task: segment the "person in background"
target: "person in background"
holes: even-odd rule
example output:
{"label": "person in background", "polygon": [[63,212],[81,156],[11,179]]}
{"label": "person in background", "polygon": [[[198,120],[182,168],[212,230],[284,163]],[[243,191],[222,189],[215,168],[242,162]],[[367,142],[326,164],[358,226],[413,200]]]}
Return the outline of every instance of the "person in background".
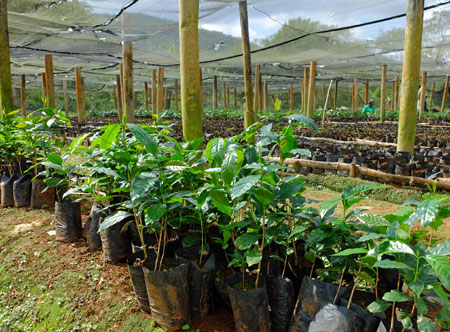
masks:
{"label": "person in background", "polygon": [[362,111],[363,114],[371,114],[375,113],[376,109],[374,105],[374,100],[372,99],[370,99],[367,106],[366,104]]}

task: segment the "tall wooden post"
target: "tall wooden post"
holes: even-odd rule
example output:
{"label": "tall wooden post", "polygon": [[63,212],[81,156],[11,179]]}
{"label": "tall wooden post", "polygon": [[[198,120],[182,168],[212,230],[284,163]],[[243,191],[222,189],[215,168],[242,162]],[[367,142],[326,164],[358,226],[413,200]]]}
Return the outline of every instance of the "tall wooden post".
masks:
{"label": "tall wooden post", "polygon": [[314,102],[315,86],[316,66],[316,61],[311,61],[310,66],[309,86],[308,90],[308,94],[307,115],[309,118],[313,118]]}
{"label": "tall wooden post", "polygon": [[397,152],[405,152],[414,153],[414,147],[416,127],[417,111],[417,93],[419,85],[418,79],[420,72],[423,23],[424,0],[407,0],[407,9],[405,33],[405,40],[403,66],[402,79],[400,112],[397,145]]}
{"label": "tall wooden post", "polygon": [[317,109],[316,108],[317,102],[317,86],[314,86],[314,91],[313,106],[313,110]]}
{"label": "tall wooden post", "polygon": [[12,82],[11,74],[10,57],[9,37],[8,32],[7,7],[7,0],[0,0],[0,118],[2,118],[7,114],[13,111],[14,105]]}
{"label": "tall wooden post", "polygon": [[175,111],[178,111],[179,109],[179,98],[178,83],[178,79],[175,79],[174,82],[174,99],[175,97],[174,103],[175,107]]}
{"label": "tall wooden post", "polygon": [[385,119],[386,99],[386,93],[387,95],[386,86],[386,67],[388,67],[384,64],[382,64],[381,86],[380,97],[380,122],[384,123]]}
{"label": "tall wooden post", "polygon": [[355,84],[352,84],[351,89],[352,87],[352,111],[353,111],[357,110],[355,108]]}
{"label": "tall wooden post", "polygon": [[[254,114],[257,114],[258,110],[259,112],[261,108],[260,101],[261,100],[259,95],[261,90],[260,87],[260,65],[256,65],[255,68],[255,80],[254,99],[254,104],[253,102],[254,108]],[[252,123],[256,122],[256,118],[255,121]]]}
{"label": "tall wooden post", "polygon": [[69,110],[68,97],[68,93],[67,80],[63,80],[63,90],[64,106],[65,116],[68,117],[69,117]]}
{"label": "tall wooden post", "polygon": [[303,106],[303,114],[306,115],[308,114],[308,110],[309,92],[310,72],[310,68],[309,67],[305,67],[304,70],[304,91],[303,96],[304,102],[302,108]]}
{"label": "tall wooden post", "polygon": [[369,80],[366,80],[365,85],[365,97],[364,101],[365,105],[367,105],[369,100]]}
{"label": "tall wooden post", "polygon": [[191,141],[203,137],[203,128],[202,124],[203,114],[201,96],[201,84],[199,58],[199,41],[198,32],[199,10],[199,0],[179,0],[179,11],[180,57],[181,91],[182,119],[183,135],[184,141]]}
{"label": "tall wooden post", "polygon": [[446,78],[444,90],[443,97],[442,101],[441,112],[444,112],[445,110],[447,99],[449,91],[449,75],[447,75]]}
{"label": "tall wooden post", "polygon": [[168,87],[165,87],[164,90],[164,110],[167,110],[168,109],[167,105],[168,97],[169,99]]}
{"label": "tall wooden post", "polygon": [[228,84],[227,85],[227,99],[226,97],[227,103],[227,109],[230,109],[230,88]]}
{"label": "tall wooden post", "polygon": [[322,104],[323,108],[324,109],[325,109],[326,93],[325,83],[323,81],[322,83],[322,92],[323,100],[322,98],[323,106]]}
{"label": "tall wooden post", "polygon": [[227,109],[226,98],[226,85],[225,80],[222,84],[222,96],[223,108],[226,109]]}
{"label": "tall wooden post", "polygon": [[399,77],[397,75],[395,78],[393,90],[394,90],[393,99],[393,106],[394,104],[393,110],[396,111],[399,109],[399,85],[400,85],[399,81]]}
{"label": "tall wooden post", "polygon": [[47,97],[48,99],[47,104],[49,108],[56,108],[55,100],[54,79],[53,60],[52,55],[45,55],[45,63],[46,83]]}
{"label": "tall wooden post", "polygon": [[294,107],[294,103],[293,98],[294,98],[293,94],[293,90],[294,88],[292,83],[289,88],[289,109],[292,111]]}
{"label": "tall wooden post", "polygon": [[126,116],[127,123],[135,123],[135,116],[134,112],[135,108],[134,89],[133,76],[133,62],[132,41],[124,41],[122,47],[123,45],[123,50],[122,54],[123,60],[123,88],[122,86],[123,94],[123,112]]}
{"label": "tall wooden post", "polygon": [[85,96],[83,84],[81,74],[80,68],[76,66],[76,86],[77,106],[78,122],[83,123],[85,122]]}
{"label": "tall wooden post", "polygon": [[333,108],[336,109],[337,107],[338,90],[338,81],[336,78],[335,84],[334,95],[334,99]]}
{"label": "tall wooden post", "polygon": [[423,70],[422,74],[420,98],[419,118],[420,119],[421,119],[425,110],[426,92],[426,86],[427,72]]}
{"label": "tall wooden post", "polygon": [[354,100],[354,110],[357,111],[358,109],[358,97],[359,93],[358,84],[358,78],[356,77],[354,77],[354,85],[355,89]]}
{"label": "tall wooden post", "polygon": [[248,20],[247,1],[245,0],[239,2],[240,22],[241,30],[242,48],[243,54],[244,82],[245,96],[244,124],[245,129],[250,126],[256,122],[256,113],[254,112],[253,101],[252,72],[251,60],[250,45],[249,33],[248,24]]}
{"label": "tall wooden post", "polygon": [[264,112],[267,112],[268,110],[268,87],[267,80],[264,80],[263,97],[263,106]]}
{"label": "tall wooden post", "polygon": [[[116,75],[116,91],[117,95],[118,113],[119,121],[122,121],[123,115],[123,110],[122,91],[122,84],[121,75]],[[120,71],[122,74],[122,69],[120,64]]]}
{"label": "tall wooden post", "polygon": [[201,101],[201,105],[202,119],[204,119],[204,100],[203,83],[203,74],[201,66],[199,69],[200,81],[200,89]]}
{"label": "tall wooden post", "polygon": [[42,92],[43,106],[44,108],[48,107],[48,101],[47,90],[47,86],[46,73],[44,72],[41,73],[42,87]]}
{"label": "tall wooden post", "polygon": [[152,79],[151,94],[152,112],[153,114],[157,114],[158,113],[158,109],[157,104],[158,106],[157,97],[157,71],[158,70],[154,69],[152,71]]}
{"label": "tall wooden post", "polygon": [[23,73],[21,76],[21,113],[24,118],[27,114],[26,107],[26,77]]}
{"label": "tall wooden post", "polygon": [[148,82],[144,82],[144,107],[147,111],[149,104],[149,95],[148,86]]}
{"label": "tall wooden post", "polygon": [[213,79],[213,110],[216,110],[218,107],[218,99],[217,82],[217,78],[214,74]]}
{"label": "tall wooden post", "polygon": [[234,104],[234,108],[236,111],[238,107],[237,94],[237,89],[235,86],[233,89],[233,98]]}
{"label": "tall wooden post", "polygon": [[165,106],[164,103],[164,68],[159,66],[158,71],[158,75],[157,94],[157,114],[160,115],[163,111]]}
{"label": "tall wooden post", "polygon": [[431,92],[430,97],[430,101],[429,110],[432,111],[433,107],[434,92],[435,90],[435,82],[432,82]]}

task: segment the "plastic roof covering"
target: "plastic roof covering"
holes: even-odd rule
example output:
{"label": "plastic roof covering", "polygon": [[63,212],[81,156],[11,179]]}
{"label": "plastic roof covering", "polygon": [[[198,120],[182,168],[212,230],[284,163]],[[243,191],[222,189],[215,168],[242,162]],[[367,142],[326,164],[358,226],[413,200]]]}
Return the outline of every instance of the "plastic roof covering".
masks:
{"label": "plastic roof covering", "polygon": [[[53,54],[56,84],[60,87],[63,79],[74,80],[74,68],[81,66],[85,81],[90,83],[88,89],[99,90],[113,86],[121,60],[121,44],[123,40],[133,40],[134,77],[136,91],[143,88],[142,82],[151,81],[151,71],[160,65],[165,66],[165,75],[170,85],[171,79],[179,77],[178,0],[64,0],[8,0],[8,13],[12,68],[14,84],[18,87],[20,74],[27,74],[28,85],[40,87],[40,73],[44,71],[44,54]],[[307,36],[291,43],[253,54],[252,63],[261,65],[263,79],[267,79],[272,89],[280,89],[303,78],[303,69],[312,60],[318,61],[317,78],[321,82],[336,79],[351,83],[354,76],[375,81],[380,79],[382,62],[388,65],[388,80],[393,80],[396,75],[401,76],[405,17],[351,29]],[[358,0],[248,0],[250,34],[252,41],[252,51],[279,43],[307,33],[364,23],[406,13],[406,0],[374,0],[362,2]],[[200,0],[200,56],[205,88],[211,87],[211,75],[217,75],[232,86],[242,89],[242,57],[216,60],[241,53],[238,1],[226,1]],[[422,70],[428,71],[429,80],[442,81],[444,75],[450,73],[450,5],[446,4],[425,12],[425,19],[423,41]],[[425,0],[425,7],[448,2],[443,0]]]}

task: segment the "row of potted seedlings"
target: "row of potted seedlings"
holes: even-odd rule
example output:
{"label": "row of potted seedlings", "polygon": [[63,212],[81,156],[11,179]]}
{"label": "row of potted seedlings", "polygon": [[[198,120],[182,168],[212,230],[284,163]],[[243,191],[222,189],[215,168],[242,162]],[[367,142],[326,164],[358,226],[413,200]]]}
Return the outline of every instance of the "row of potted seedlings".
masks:
{"label": "row of potted seedlings", "polygon": [[[35,158],[35,169],[46,167],[34,180],[44,175],[47,192],[54,190],[56,198],[55,223],[58,240],[76,241],[81,235],[80,200],[95,200],[84,229],[90,249],[102,248],[107,262],[115,263],[126,259],[138,303],[165,330],[174,331],[209,314],[214,308],[214,297],[216,293],[233,309],[236,331],[370,331],[405,330],[436,331],[439,327],[448,328],[450,305],[447,292],[450,288],[450,242],[434,245],[433,237],[450,213],[448,197],[431,193],[421,202],[406,202],[405,208],[394,215],[381,217],[351,207],[363,199],[360,195],[377,185],[366,185],[346,188],[340,198],[324,202],[315,210],[302,195],[304,189],[302,177],[288,172],[285,166],[267,161],[277,150],[280,160],[299,154],[308,156],[310,152],[298,148],[293,129],[298,125],[315,127],[314,123],[302,116],[292,115],[288,125],[275,133],[270,125],[257,124],[238,136],[228,139],[214,138],[203,147],[203,139],[181,144],[171,137],[169,123],[148,125],[112,124],[74,139],[68,146],[43,151],[44,159]],[[440,310],[429,313],[432,303],[437,304]],[[431,231],[415,227],[417,222]],[[334,212],[339,205],[343,213]]]}

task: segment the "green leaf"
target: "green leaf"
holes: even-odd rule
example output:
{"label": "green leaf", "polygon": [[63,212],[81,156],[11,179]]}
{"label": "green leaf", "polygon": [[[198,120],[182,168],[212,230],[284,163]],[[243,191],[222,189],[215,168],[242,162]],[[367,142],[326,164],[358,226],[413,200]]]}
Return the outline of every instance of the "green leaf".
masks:
{"label": "green leaf", "polygon": [[256,247],[255,250],[253,250],[247,253],[246,258],[247,265],[250,267],[251,266],[258,264],[262,259],[262,254]]}
{"label": "green leaf", "polygon": [[106,149],[110,148],[112,144],[113,144],[117,137],[117,136],[121,130],[121,125],[119,124],[115,124],[111,125],[108,125],[105,130],[103,134],[100,138],[100,148],[102,149]]}
{"label": "green leaf", "polygon": [[144,173],[139,176],[134,178],[132,182],[131,193],[131,197],[132,201],[136,201],[140,200],[145,199],[149,192],[154,188],[156,183],[158,182],[158,178],[154,177],[146,177]]}
{"label": "green leaf", "polygon": [[397,239],[402,240],[404,241],[409,239],[410,237],[410,227],[407,223],[403,223],[405,224],[402,224],[398,227],[397,227],[395,231],[396,237]]}
{"label": "green leaf", "polygon": [[402,243],[398,241],[392,241],[390,242],[386,253],[399,253],[410,254],[415,256],[415,254],[414,252],[409,245]]}
{"label": "green leaf", "polygon": [[44,166],[55,170],[60,171],[64,168],[58,164],[56,164],[52,162],[43,162],[42,165],[44,165]]}
{"label": "green leaf", "polygon": [[430,255],[434,255],[445,256],[450,254],[450,241],[447,241],[440,244],[435,247],[430,249],[429,253]]}
{"label": "green leaf", "polygon": [[279,111],[281,107],[281,102],[278,98],[275,100],[274,107],[276,111]]}
{"label": "green leaf", "polygon": [[356,254],[367,254],[368,250],[364,248],[351,248],[342,251],[338,253],[333,255],[334,256],[348,256]]}
{"label": "green leaf", "polygon": [[414,327],[413,326],[411,319],[410,314],[406,312],[400,312],[399,311],[398,316],[400,319],[404,328],[406,329],[410,329]]}
{"label": "green leaf", "polygon": [[245,233],[238,237],[235,241],[235,245],[241,250],[245,250],[249,248],[257,242],[259,238],[260,237],[258,233]]}
{"label": "green leaf", "polygon": [[385,234],[370,233],[365,235],[364,235],[358,238],[357,242],[366,242],[372,240],[376,240],[381,238],[385,238],[388,236]]}
{"label": "green leaf", "polygon": [[357,195],[369,190],[380,188],[382,186],[379,184],[361,184],[363,185],[359,185],[350,189],[348,193],[348,196],[352,196]]}
{"label": "green leaf", "polygon": [[146,223],[151,222],[149,221],[154,222],[159,220],[163,217],[167,210],[167,205],[165,204],[159,203],[155,203],[146,210],[146,217],[145,219]]}
{"label": "green leaf", "polygon": [[224,192],[216,190],[210,193],[210,197],[213,204],[217,209],[223,213],[224,213],[229,216],[231,216],[232,212],[232,207],[229,201]]}
{"label": "green leaf", "polygon": [[176,172],[181,172],[186,169],[190,167],[189,166],[186,162],[179,160],[171,160],[166,163],[166,169]]}
{"label": "green leaf", "polygon": [[85,134],[80,136],[72,140],[71,144],[69,146],[69,150],[71,150],[71,151],[77,148],[87,137],[91,135],[91,133],[87,133]]}
{"label": "green leaf", "polygon": [[185,237],[184,237],[182,241],[183,245],[183,247],[191,247],[195,245],[196,245],[201,242],[201,238],[198,236],[193,235],[189,235]]}
{"label": "green leaf", "polygon": [[389,302],[381,300],[379,300],[372,302],[366,309],[372,313],[376,313],[383,312],[389,308],[392,304]]}
{"label": "green leaf", "polygon": [[62,156],[54,154],[51,154],[47,156],[47,159],[52,163],[57,165],[62,166],[63,162]]}
{"label": "green leaf", "polygon": [[447,290],[450,291],[450,260],[446,257],[444,256],[430,255],[425,257],[428,262],[432,267],[439,279]]}
{"label": "green leaf", "polygon": [[291,233],[289,234],[289,238],[293,238],[299,234],[303,232],[309,228],[308,226],[303,226],[302,225],[294,227]]}
{"label": "green leaf", "polygon": [[98,233],[99,233],[121,222],[127,218],[133,216],[133,215],[125,211],[119,211],[105,218],[101,224],[99,228]]}
{"label": "green leaf", "polygon": [[311,128],[316,131],[318,131],[318,128],[315,122],[311,119],[303,115],[299,114],[293,114],[288,116],[287,117],[287,118],[294,121],[302,126]]}
{"label": "green leaf", "polygon": [[238,157],[236,152],[234,151],[229,151],[225,156],[222,163],[221,168],[221,173],[224,183],[230,186],[231,184],[234,180],[236,174],[237,168]]}
{"label": "green leaf", "polygon": [[190,329],[190,325],[188,324],[186,324],[182,326],[182,330],[189,330]]}
{"label": "green leaf", "polygon": [[357,217],[360,221],[370,226],[378,227],[382,227],[391,226],[391,224],[388,220],[381,216],[369,214],[370,213],[366,213],[358,216]]}
{"label": "green leaf", "polygon": [[255,196],[258,201],[265,206],[268,206],[274,199],[274,194],[271,192],[263,188],[259,188],[259,189],[255,191]]}
{"label": "green leaf", "polygon": [[417,206],[417,210],[413,213],[412,213],[406,222],[412,227],[414,226],[417,221],[419,221],[422,227],[426,227],[430,225],[433,221],[438,213],[440,201],[436,200],[425,200]]}
{"label": "green leaf", "polygon": [[430,319],[421,315],[417,320],[417,325],[418,327],[420,332],[437,332],[436,326],[435,326],[434,322]]}
{"label": "green leaf", "polygon": [[383,300],[391,302],[404,302],[411,301],[412,299],[407,293],[401,292],[397,290],[392,290],[389,292],[384,294],[383,299]]}
{"label": "green leaf", "polygon": [[254,186],[258,183],[260,179],[260,175],[249,175],[238,180],[235,184],[231,189],[231,199],[233,200],[239,197],[240,197],[246,193]]}
{"label": "green leaf", "polygon": [[381,261],[377,261],[374,265],[374,267],[377,267],[385,269],[407,269],[412,270],[412,268],[405,264],[406,263],[396,261],[388,260],[379,260]]}
{"label": "green leaf", "polygon": [[216,138],[207,143],[207,148],[206,148],[209,155],[209,159],[211,159],[215,161],[218,165],[221,165],[225,156],[226,150],[225,140],[222,138]]}
{"label": "green leaf", "polygon": [[303,187],[303,182],[298,182],[294,183],[283,183],[280,188],[280,189],[276,191],[275,195],[277,200],[284,200],[291,197],[299,192]]}
{"label": "green leaf", "polygon": [[320,215],[322,219],[326,214],[337,206],[337,204],[342,200],[339,198],[334,198],[336,199],[332,199],[325,202],[320,205]]}
{"label": "green leaf", "polygon": [[128,127],[138,141],[142,143],[148,152],[152,154],[156,157],[157,153],[157,148],[158,148],[157,144],[147,131],[144,130],[140,125],[136,124],[128,124]]}

